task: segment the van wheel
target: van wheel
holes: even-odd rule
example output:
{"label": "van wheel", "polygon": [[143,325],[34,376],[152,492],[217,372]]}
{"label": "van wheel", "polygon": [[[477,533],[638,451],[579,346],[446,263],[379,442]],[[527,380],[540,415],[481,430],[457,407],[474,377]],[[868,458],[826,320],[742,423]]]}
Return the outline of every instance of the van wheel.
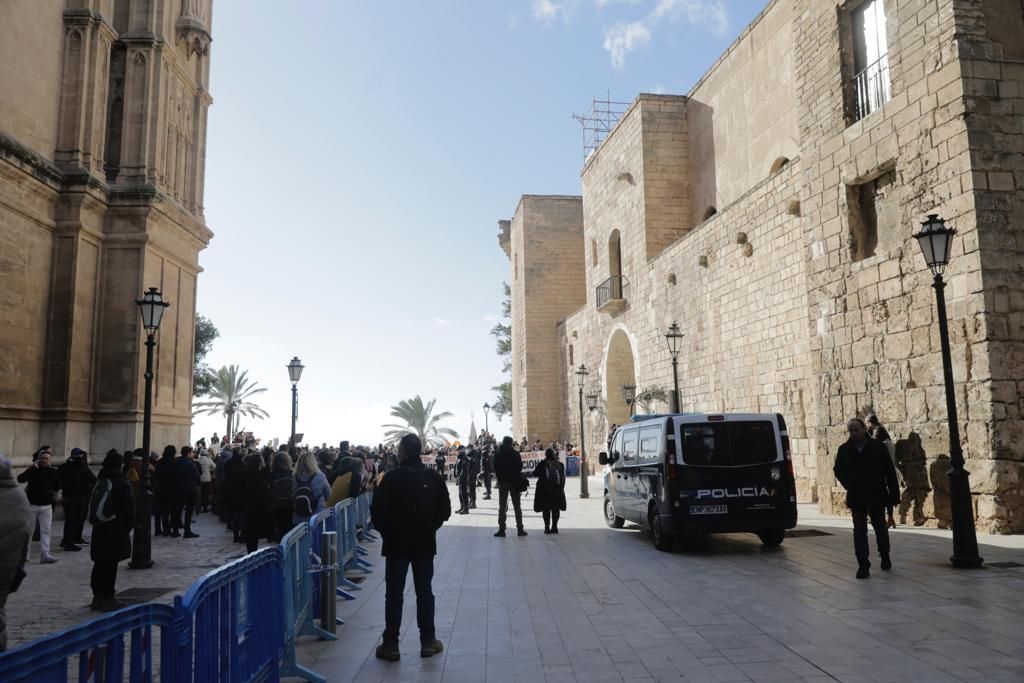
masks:
{"label": "van wheel", "polygon": [[619,529],[623,527],[625,522],[624,518],[616,515],[613,504],[611,500],[610,495],[606,493],[604,499],[604,508],[606,524],[611,528]]}
{"label": "van wheel", "polygon": [[778,546],[783,542],[785,535],[785,529],[773,529],[769,530],[756,532],[761,541],[766,546]]}
{"label": "van wheel", "polygon": [[660,519],[653,506],[649,512],[649,525],[652,534],[654,545],[659,551],[669,552],[674,549],[675,541],[675,537],[664,532]]}

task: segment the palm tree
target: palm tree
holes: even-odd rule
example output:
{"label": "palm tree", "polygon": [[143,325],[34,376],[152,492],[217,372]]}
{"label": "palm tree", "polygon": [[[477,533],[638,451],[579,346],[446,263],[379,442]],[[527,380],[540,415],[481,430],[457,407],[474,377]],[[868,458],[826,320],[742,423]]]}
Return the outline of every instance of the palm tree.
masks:
{"label": "palm tree", "polygon": [[414,434],[418,436],[424,446],[441,446],[450,444],[449,437],[456,439],[460,436],[452,429],[437,425],[441,420],[452,417],[453,413],[447,411],[433,414],[436,399],[430,400],[426,405],[418,394],[413,399],[403,400],[392,407],[391,415],[405,421],[407,425],[387,424],[381,426],[391,429],[384,433],[388,443],[395,443],[408,434]]}
{"label": "palm tree", "polygon": [[210,389],[204,394],[209,400],[193,404],[194,411],[198,414],[214,414],[221,413],[227,416],[227,433],[229,442],[232,436],[232,428],[235,415],[246,416],[262,419],[269,417],[268,413],[249,400],[252,396],[266,391],[248,378],[246,370],[241,370],[234,364],[210,372]]}

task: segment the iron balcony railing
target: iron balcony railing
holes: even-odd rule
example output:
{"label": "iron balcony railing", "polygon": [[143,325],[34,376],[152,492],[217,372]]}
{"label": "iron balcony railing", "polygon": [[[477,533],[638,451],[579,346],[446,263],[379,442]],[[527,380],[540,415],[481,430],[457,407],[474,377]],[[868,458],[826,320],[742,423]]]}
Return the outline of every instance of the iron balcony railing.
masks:
{"label": "iron balcony railing", "polygon": [[880,58],[856,75],[853,80],[853,112],[855,121],[862,119],[888,102],[891,97],[890,78],[887,54],[883,54]]}
{"label": "iron balcony railing", "polygon": [[596,287],[596,305],[599,310],[610,302],[625,299],[625,292],[628,286],[628,282],[624,276],[611,276]]}

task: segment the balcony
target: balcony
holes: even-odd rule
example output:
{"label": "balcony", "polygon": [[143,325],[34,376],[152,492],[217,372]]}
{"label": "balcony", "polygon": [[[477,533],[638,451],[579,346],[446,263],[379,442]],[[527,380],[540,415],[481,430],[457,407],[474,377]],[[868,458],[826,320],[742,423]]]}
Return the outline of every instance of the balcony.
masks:
{"label": "balcony", "polygon": [[852,109],[853,121],[858,121],[880,108],[891,98],[890,77],[887,54],[883,54],[880,58],[856,75],[852,82]]}
{"label": "balcony", "polygon": [[596,286],[596,308],[600,311],[605,310],[611,312],[615,312],[625,308],[626,302],[626,292],[628,288],[628,280],[623,276],[613,276]]}

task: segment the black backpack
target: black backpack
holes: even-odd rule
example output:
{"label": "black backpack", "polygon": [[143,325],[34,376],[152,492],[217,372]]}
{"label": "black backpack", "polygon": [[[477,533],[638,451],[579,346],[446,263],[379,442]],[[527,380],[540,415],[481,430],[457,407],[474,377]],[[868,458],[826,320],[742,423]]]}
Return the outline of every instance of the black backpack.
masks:
{"label": "black backpack", "polygon": [[311,486],[312,478],[304,482],[296,477],[293,498],[293,511],[295,515],[304,518],[309,518],[314,514],[316,507],[316,500]]}
{"label": "black backpack", "polygon": [[273,480],[271,484],[271,494],[272,506],[276,509],[287,509],[294,506],[294,479],[290,476],[280,476]]}

